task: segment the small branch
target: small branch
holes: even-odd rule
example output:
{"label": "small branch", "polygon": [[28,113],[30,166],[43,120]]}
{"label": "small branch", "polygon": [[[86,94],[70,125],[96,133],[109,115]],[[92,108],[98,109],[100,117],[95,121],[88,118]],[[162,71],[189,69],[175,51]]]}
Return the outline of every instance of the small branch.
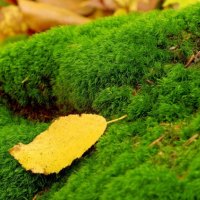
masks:
{"label": "small branch", "polygon": [[195,56],[194,62],[196,63],[200,62],[200,52],[199,50]]}
{"label": "small branch", "polygon": [[161,136],[150,144],[149,147],[152,147],[156,145],[163,140],[165,136],[163,135]]}
{"label": "small branch", "polygon": [[153,85],[154,83],[154,82],[148,79],[146,81],[148,84]]}
{"label": "small branch", "polygon": [[188,61],[185,66],[187,68],[188,67],[193,63],[198,63],[200,60],[200,51],[196,52],[198,53],[192,55]]}
{"label": "small branch", "polygon": [[37,200],[39,196],[40,196],[49,190],[45,189],[44,190],[37,193],[35,195],[32,200]]}
{"label": "small branch", "polygon": [[195,140],[196,142],[196,140],[199,136],[199,134],[196,134],[194,135],[186,141],[183,145],[183,146],[187,146],[194,142]]}
{"label": "small branch", "polygon": [[186,68],[190,66],[194,60],[195,59],[195,55],[193,54],[189,59],[186,64],[185,66]]}
{"label": "small branch", "polygon": [[107,124],[113,123],[121,120],[127,117],[127,115],[125,115],[121,117],[113,120],[108,121]]}

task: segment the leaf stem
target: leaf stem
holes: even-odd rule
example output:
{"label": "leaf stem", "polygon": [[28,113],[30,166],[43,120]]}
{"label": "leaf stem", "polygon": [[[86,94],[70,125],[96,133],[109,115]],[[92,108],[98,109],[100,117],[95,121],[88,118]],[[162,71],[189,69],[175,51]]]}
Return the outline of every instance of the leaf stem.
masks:
{"label": "leaf stem", "polygon": [[121,120],[127,117],[127,115],[125,115],[121,117],[113,120],[108,121],[107,124],[113,123]]}

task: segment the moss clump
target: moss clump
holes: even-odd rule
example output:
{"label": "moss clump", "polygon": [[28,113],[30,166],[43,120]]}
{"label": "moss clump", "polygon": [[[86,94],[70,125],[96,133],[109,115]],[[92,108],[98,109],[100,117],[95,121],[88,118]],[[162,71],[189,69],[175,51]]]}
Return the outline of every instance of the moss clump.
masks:
{"label": "moss clump", "polygon": [[6,46],[6,45],[20,41],[25,40],[28,38],[28,35],[26,35],[20,34],[22,35],[18,35],[10,37],[9,37],[5,39],[1,42],[0,43],[0,51],[1,49],[2,48]]}
{"label": "moss clump", "polygon": [[[122,17],[117,20],[102,20],[97,23],[95,22],[86,26],[80,27],[65,27],[57,28],[42,34],[35,35],[28,40],[19,42],[12,45],[8,45],[0,54],[0,89],[12,99],[18,102],[22,106],[30,105],[34,106],[41,105],[48,108],[50,105],[55,104],[55,95],[52,91],[52,87],[55,85],[55,81],[61,61],[64,57],[62,56],[65,48],[69,51],[82,41],[88,37],[88,40],[94,39],[103,33],[109,27],[111,29],[115,29],[127,21],[129,18]],[[64,105],[71,110],[70,105]],[[74,58],[69,56],[69,60]]]}
{"label": "moss clump", "polygon": [[165,74],[162,78],[158,79],[153,85],[143,85],[139,93],[133,99],[127,110],[130,119],[136,119],[139,117],[144,117],[148,116],[156,117],[160,121],[166,121],[171,122],[188,116],[199,109],[200,105],[200,98],[199,94],[200,82],[200,73],[199,69],[193,68],[187,69],[182,65],[179,64],[177,65],[166,66]]}
{"label": "moss clump", "polygon": [[47,128],[48,124],[38,123],[32,123],[25,120],[21,118],[13,117],[12,113],[8,112],[8,111],[4,106],[0,105],[0,147],[1,145],[0,152],[0,164],[1,162],[0,177],[1,180],[0,185],[0,199],[32,199],[35,193],[41,190],[45,187],[49,185],[56,178],[53,176],[48,177],[41,175],[35,175],[25,171],[20,165],[9,153],[9,149],[19,142],[28,143],[38,134]]}
{"label": "moss clump", "polygon": [[119,116],[125,114],[126,114],[126,109],[127,107],[130,103],[133,97],[133,89],[129,87],[125,86],[121,87],[109,87],[97,94],[92,106],[95,111],[101,114],[106,117],[115,116]]}
{"label": "moss clump", "polygon": [[[46,33],[40,34],[25,42],[20,42],[11,46],[0,53],[0,78],[1,90],[15,100],[21,105],[25,105],[29,104],[37,106],[39,104],[47,107],[56,103],[58,107],[68,112],[75,109],[80,112],[85,111],[90,111],[94,100],[97,93],[108,87],[114,87],[129,86],[133,88],[137,85],[143,83],[147,77],[155,78],[163,75],[159,70],[163,64],[174,62],[185,62],[188,56],[198,49],[199,45],[196,41],[200,33],[198,24],[199,20],[200,6],[198,4],[186,10],[177,12],[173,11],[166,11],[162,12],[156,11],[143,15],[133,15],[116,18],[114,17],[87,25],[79,27],[65,27],[54,29]],[[174,51],[169,50],[172,46],[177,46]]]}
{"label": "moss clump", "polygon": [[[198,6],[194,9],[189,11],[184,15],[170,11],[162,13],[154,12],[147,15],[136,18],[126,23],[117,30],[116,29],[105,33],[103,37],[98,37],[91,41],[85,40],[78,43],[71,48],[64,51],[55,85],[53,88],[54,93],[57,98],[58,104],[63,104],[70,105],[79,111],[85,111],[90,110],[92,102],[94,101],[96,93],[108,87],[114,87],[129,86],[133,88],[145,81],[145,78],[150,77],[154,78],[162,76],[162,71],[159,71],[161,64],[176,62],[185,62],[186,57],[196,48],[196,42],[184,39],[185,35],[189,34],[187,30],[192,23],[198,23],[198,20],[193,17],[195,16],[199,16]],[[181,47],[176,50],[180,52],[172,52],[168,49],[175,44]],[[199,34],[197,30],[191,30],[194,37],[198,37]],[[198,14],[193,12],[197,9]],[[191,18],[192,20],[188,23]]]}
{"label": "moss clump", "polygon": [[[110,125],[106,133],[101,139],[95,147],[96,151],[81,163],[79,170],[74,169],[72,173],[67,180],[63,181],[61,185],[53,187],[50,191],[38,199],[104,199],[179,199],[199,199],[198,191],[199,167],[199,160],[197,156],[199,153],[199,141],[186,145],[187,140],[182,137],[182,131],[185,127],[187,123],[193,123],[188,121],[179,121],[179,123],[157,123],[155,118],[150,118],[133,122],[126,122]],[[165,135],[162,141],[150,147],[150,144],[160,137],[161,135]],[[191,117],[191,122],[197,117]],[[189,187],[193,191],[188,191]]]}
{"label": "moss clump", "polygon": [[[13,117],[1,106],[0,111],[0,140],[2,160],[0,191],[0,199],[31,199],[34,194],[48,186],[54,181],[53,186],[39,199],[71,199],[75,200],[84,199],[199,199],[199,162],[200,140],[187,140],[199,132],[199,103],[200,73],[198,65],[187,69],[178,62],[185,62],[187,56],[198,49],[199,28],[200,4],[178,12],[173,11],[155,12],[143,15],[111,18],[79,27],[58,28],[36,36],[26,42],[21,42],[11,45],[0,53],[0,89],[21,105],[42,105],[47,106],[54,104],[68,112],[75,109],[80,112],[95,110],[110,118],[116,115],[127,113],[129,118],[115,124],[108,125],[106,132],[94,147],[94,151],[89,152],[77,163],[70,168],[61,172],[58,180],[53,176],[49,177],[34,175],[24,171],[14,159],[9,155],[8,150],[15,144],[19,142],[27,143],[40,132],[46,128],[47,124],[32,123],[20,118]],[[170,47],[177,47],[171,52]]]}

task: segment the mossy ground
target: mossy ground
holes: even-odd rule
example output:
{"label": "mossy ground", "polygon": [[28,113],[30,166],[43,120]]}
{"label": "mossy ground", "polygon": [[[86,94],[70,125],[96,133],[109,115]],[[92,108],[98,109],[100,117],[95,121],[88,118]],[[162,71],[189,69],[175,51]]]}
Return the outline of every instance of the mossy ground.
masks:
{"label": "mossy ground", "polygon": [[189,8],[177,12],[173,11],[155,12],[143,15],[133,15],[116,18],[110,18],[80,27],[58,28],[36,36],[29,40],[10,45],[2,50],[0,54],[0,90],[8,97],[16,101],[22,106],[30,105],[34,107],[41,106],[49,107],[56,104],[62,113],[79,112],[97,112],[109,119],[125,114],[129,115],[125,120],[109,125],[105,133],[96,145],[79,160],[57,175],[48,176],[34,175],[22,169],[20,165],[9,155],[8,150],[15,144],[19,142],[29,143],[35,136],[48,127],[45,123],[34,123],[13,115],[2,104],[0,108],[1,161],[0,178],[0,199],[31,199],[37,192],[47,190],[42,196],[38,195],[38,199],[74,199],[92,199],[131,199],[170,199],[174,200],[183,199],[200,199],[199,191],[200,187],[200,140],[198,140],[200,128],[200,72],[199,64],[194,64],[186,69],[184,65],[189,56],[200,49],[200,29],[199,25],[200,13],[200,3]]}

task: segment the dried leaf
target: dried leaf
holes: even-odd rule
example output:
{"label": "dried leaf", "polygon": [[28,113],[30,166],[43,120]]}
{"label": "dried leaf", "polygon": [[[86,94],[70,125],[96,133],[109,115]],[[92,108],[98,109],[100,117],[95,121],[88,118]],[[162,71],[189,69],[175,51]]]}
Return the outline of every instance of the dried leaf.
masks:
{"label": "dried leaf", "polygon": [[27,32],[28,28],[25,22],[24,21],[23,16],[18,7],[13,5],[5,7],[4,7],[0,9],[0,41],[6,38],[6,37],[13,36],[19,34],[23,34]]}
{"label": "dried leaf", "polygon": [[152,10],[157,8],[161,8],[164,1],[165,0],[140,0],[138,3],[137,10],[140,11],[147,11]]}
{"label": "dried leaf", "polygon": [[17,0],[4,0],[7,2],[11,4],[13,4],[17,5]]}
{"label": "dried leaf", "polygon": [[23,0],[19,0],[18,2],[21,10],[25,17],[26,22],[31,29],[38,32],[41,31],[48,29],[53,26],[69,24],[69,25],[76,24],[81,24],[86,23],[90,21],[91,20],[87,18],[79,15],[69,10],[62,8],[57,7],[49,4],[33,2],[34,1]]}
{"label": "dried leaf", "polygon": [[117,5],[115,1],[116,0],[102,0],[102,2],[105,8],[109,10],[116,10],[117,9]]}
{"label": "dried leaf", "polygon": [[88,0],[72,0],[74,1],[70,0],[36,0],[37,2],[49,4],[59,7],[64,8],[68,10],[72,11],[78,14],[86,16],[90,15],[94,10],[93,7],[88,5]]}
{"label": "dried leaf", "polygon": [[87,5],[97,9],[104,10],[108,10],[113,11],[117,9],[118,9],[118,7],[115,1],[116,0],[89,0],[84,4],[88,4]]}
{"label": "dried leaf", "polygon": [[138,1],[140,0],[115,0],[115,1],[118,5],[118,6],[122,8],[126,8],[128,12],[129,11],[136,11],[137,9]]}
{"label": "dried leaf", "polygon": [[66,117],[60,117],[50,125],[49,129],[43,132],[34,139],[31,143],[27,144],[21,144],[16,145],[9,151],[12,156],[19,161],[19,162],[26,170],[30,170],[34,173],[44,173],[42,174],[58,173],[62,169],[70,165],[72,161],[82,156],[84,152],[88,150],[91,146],[95,144],[100,137],[104,132],[106,128],[107,124],[106,120],[102,116],[90,114],[82,114],[81,116],[77,115],[70,115]]}

